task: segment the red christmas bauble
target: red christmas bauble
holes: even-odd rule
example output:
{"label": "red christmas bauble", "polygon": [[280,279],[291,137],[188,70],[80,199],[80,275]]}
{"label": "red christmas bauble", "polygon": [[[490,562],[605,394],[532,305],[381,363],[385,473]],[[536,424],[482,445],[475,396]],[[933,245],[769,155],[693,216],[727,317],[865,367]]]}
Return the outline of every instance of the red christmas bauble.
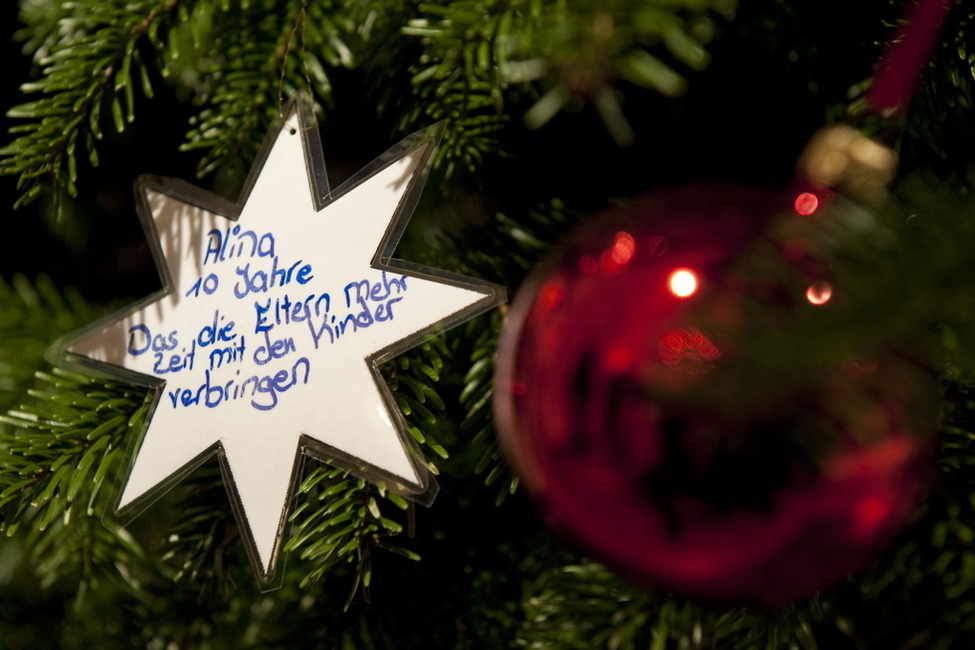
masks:
{"label": "red christmas bauble", "polygon": [[[910,518],[930,476],[935,405],[933,381],[914,363],[880,349],[867,358],[828,366],[774,368],[775,350],[758,361],[746,335],[780,325],[779,317],[802,320],[804,311],[828,308],[832,288],[815,264],[796,270],[799,285],[741,263],[744,253],[757,245],[772,246],[763,234],[771,218],[785,210],[808,215],[813,197],[783,197],[733,186],[684,188],[656,195],[582,226],[521,289],[513,305],[500,344],[494,403],[499,434],[511,459],[551,526],[568,534],[590,554],[637,583],[705,598],[738,600],[774,606],[830,586],[871,559]],[[803,342],[779,336],[777,342],[801,350]],[[779,248],[788,258],[795,242]]]}

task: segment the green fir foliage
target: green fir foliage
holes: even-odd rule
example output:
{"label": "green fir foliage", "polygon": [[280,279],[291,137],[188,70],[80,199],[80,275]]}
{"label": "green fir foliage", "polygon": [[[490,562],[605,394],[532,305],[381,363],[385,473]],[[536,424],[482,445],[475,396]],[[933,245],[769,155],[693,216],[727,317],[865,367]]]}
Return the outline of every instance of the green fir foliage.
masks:
{"label": "green fir foliage", "polygon": [[593,102],[612,138],[621,144],[630,144],[634,135],[624,115],[613,83],[619,79],[671,96],[683,94],[687,81],[674,67],[702,71],[710,61],[705,46],[715,34],[715,16],[733,16],[735,0],[696,0],[621,2],[579,2],[569,10],[565,3],[536,0],[467,1],[425,4],[420,5],[420,16],[409,21],[403,33],[420,38],[423,49],[411,80],[414,108],[402,114],[400,129],[409,130],[430,120],[448,119],[448,130],[437,160],[449,176],[458,161],[473,173],[482,166],[484,156],[499,149],[497,135],[508,116],[505,103],[526,98],[533,102],[522,118],[528,128],[539,128],[572,103]]}
{"label": "green fir foliage", "polygon": [[[491,321],[486,327],[480,318],[466,325],[466,337],[470,342],[470,367],[464,378],[464,387],[458,399],[466,411],[459,428],[470,438],[471,449],[479,455],[474,472],[485,477],[485,485],[498,484],[496,503],[501,503],[517,490],[519,479],[505,458],[502,446],[497,437],[493,417],[494,374],[499,336],[503,319],[502,311],[490,315]],[[458,263],[467,273],[501,279],[511,287],[520,284],[539,258],[544,256],[572,221],[579,217],[570,213],[560,201],[552,200],[549,204],[530,210],[518,220],[501,213],[495,215],[493,225],[477,250],[468,250]]]}
{"label": "green fir foliage", "polygon": [[224,165],[235,164],[238,175],[255,156],[265,133],[289,97],[299,91],[314,92],[321,101],[330,101],[332,91],[327,70],[352,65],[354,56],[346,43],[352,28],[346,9],[332,2],[252,0],[246,1],[193,2],[192,11],[173,33],[166,51],[164,72],[172,75],[179,88],[204,108],[193,119],[183,151],[204,151],[197,173],[202,177]]}
{"label": "green fir foliage", "polygon": [[19,136],[0,152],[4,159],[0,167],[0,173],[17,176],[21,195],[18,205],[36,199],[47,189],[53,188],[73,196],[77,194],[78,158],[87,159],[93,166],[98,164],[98,143],[107,127],[121,134],[135,118],[136,93],[152,98],[153,88],[141,45],[145,39],[153,49],[161,46],[162,29],[180,5],[179,0],[144,0],[140,2],[105,2],[81,0],[67,5],[50,2],[27,3],[23,15],[27,23],[28,47],[34,48],[35,61],[42,69],[42,77],[21,87],[24,93],[40,97],[9,109],[8,116],[28,120],[11,130]]}
{"label": "green fir foliage", "polygon": [[31,402],[3,416],[0,506],[4,514],[3,530],[8,537],[23,535],[42,587],[50,587],[61,581],[72,581],[81,592],[96,588],[102,580],[122,581],[138,589],[139,576],[129,572],[147,564],[140,548],[121,527],[106,528],[98,521],[112,498],[110,486],[131,433],[140,429],[147,409],[144,391],[55,370],[52,374],[38,373],[39,388],[29,390]]}
{"label": "green fir foliage", "polygon": [[40,369],[47,349],[56,338],[88,323],[94,318],[95,311],[73,290],[60,291],[47,276],[41,276],[33,283],[21,275],[15,275],[9,283],[0,278],[0,404],[5,409],[15,406],[33,382],[34,372]]}

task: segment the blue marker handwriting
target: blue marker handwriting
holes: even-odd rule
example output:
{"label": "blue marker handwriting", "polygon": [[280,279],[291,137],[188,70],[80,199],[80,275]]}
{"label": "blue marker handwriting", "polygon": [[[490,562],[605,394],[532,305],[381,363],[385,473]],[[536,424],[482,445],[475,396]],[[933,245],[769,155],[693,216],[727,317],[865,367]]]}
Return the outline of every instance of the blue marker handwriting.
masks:
{"label": "blue marker handwriting", "polygon": [[275,257],[275,240],[271,233],[258,234],[252,231],[244,231],[239,224],[225,230],[213,229],[207,233],[207,245],[204,255],[203,264],[222,262],[228,259],[247,257]]}
{"label": "blue marker handwriting", "polygon": [[403,299],[402,293],[407,292],[406,275],[392,278],[383,270],[381,281],[372,281],[365,279],[348,283],[343,290],[346,307],[357,311],[341,316],[326,312],[320,315],[320,320],[314,322],[310,319],[306,321],[315,347],[319,348],[326,335],[331,345],[348,333],[354,333],[375,324],[393,320],[395,315],[393,305]]}
{"label": "blue marker handwriting", "polygon": [[[202,407],[210,409],[237,400],[247,400],[252,407],[263,412],[279,405],[280,396],[296,386],[308,384],[313,362],[301,353],[310,342],[317,351],[324,343],[332,344],[365,328],[393,320],[408,289],[407,276],[383,271],[380,276],[360,279],[330,287],[332,294],[308,285],[317,278],[312,264],[300,260],[288,261],[280,259],[274,234],[243,230],[239,224],[207,232],[202,257],[204,270],[183,295],[191,299],[221,294],[214,300],[224,308],[240,300],[253,301],[253,329],[246,323],[241,326],[216,308],[204,326],[190,329],[192,336],[173,328],[154,333],[147,324],[136,324],[128,329],[127,354],[134,356],[153,354],[152,372],[161,377],[194,375],[199,383],[182,379],[182,386],[164,389],[172,408]],[[282,362],[287,365],[269,373],[265,370]]]}
{"label": "blue marker handwriting", "polygon": [[184,370],[191,371],[195,368],[197,348],[215,347],[209,352],[209,364],[211,369],[243,358],[245,347],[244,337],[235,332],[236,322],[226,320],[218,308],[213,314],[212,321],[201,328],[194,337],[190,338],[188,345],[181,345],[178,330],[172,330],[165,334],[153,334],[149,326],[142,324],[132,325],[128,331],[127,353],[135,357],[151,352],[154,357],[152,372],[158,375],[176,373]]}
{"label": "blue marker handwriting", "polygon": [[261,411],[273,410],[279,403],[278,395],[287,391],[300,383],[307,384],[309,380],[311,364],[305,356],[295,361],[289,369],[281,369],[272,374],[254,375],[240,382],[238,369],[236,377],[220,383],[212,383],[210,369],[204,371],[204,383],[195,388],[177,388],[165,391],[174,408],[202,405],[208,408],[216,408],[225,402],[249,398],[252,407]]}
{"label": "blue marker handwriting", "polygon": [[269,289],[279,286],[285,286],[294,281],[302,285],[306,284],[314,278],[311,264],[303,264],[302,259],[295,262],[289,267],[279,266],[279,258],[274,255],[270,271],[258,269],[252,271],[250,262],[235,269],[235,273],[240,277],[233,289],[236,298],[241,299],[252,293],[267,293]]}
{"label": "blue marker handwriting", "polygon": [[308,321],[313,317],[320,317],[330,311],[330,297],[328,293],[320,294],[310,294],[303,299],[293,299],[287,294],[274,299],[268,298],[265,302],[255,301],[254,305],[256,314],[255,325],[255,333],[266,332],[276,325],[283,325]]}

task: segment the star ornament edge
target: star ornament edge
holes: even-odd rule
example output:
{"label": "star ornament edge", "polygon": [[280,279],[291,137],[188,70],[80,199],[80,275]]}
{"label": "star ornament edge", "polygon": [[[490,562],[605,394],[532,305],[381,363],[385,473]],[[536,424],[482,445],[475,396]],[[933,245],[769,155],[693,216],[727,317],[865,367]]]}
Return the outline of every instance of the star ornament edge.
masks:
{"label": "star ornament edge", "polygon": [[[115,479],[115,497],[105,517],[127,524],[213,456],[218,458],[225,486],[255,575],[264,590],[278,588],[283,578],[281,550],[287,538],[288,521],[302,474],[303,455],[371,481],[423,505],[431,505],[439,489],[390,389],[378,370],[380,365],[438,334],[506,302],[506,291],[501,285],[392,257],[421,196],[444,125],[438,123],[407,136],[332,191],[328,186],[324,153],[311,98],[296,95],[270,129],[235,203],[179,179],[142,175],[136,181],[137,210],[163,286],[160,290],[63,338],[52,347],[54,362],[96,376],[150,388],[148,411],[138,431],[129,439],[123,469]],[[291,477],[271,553],[260,551],[223,442],[219,437],[207,448],[130,502],[122,504],[123,493],[131,478],[167,384],[167,379],[73,352],[71,348],[177,292],[148,197],[150,191],[237,223],[266,165],[273,147],[296,119],[299,133],[291,126],[290,135],[300,135],[311,202],[316,216],[327,218],[322,212],[392,165],[423,148],[418,161],[406,180],[407,186],[388,221],[384,233],[368,267],[377,271],[388,271],[478,293],[480,298],[455,312],[416,329],[363,358],[391,426],[418,479],[417,483],[373,466],[305,432],[298,432]]]}

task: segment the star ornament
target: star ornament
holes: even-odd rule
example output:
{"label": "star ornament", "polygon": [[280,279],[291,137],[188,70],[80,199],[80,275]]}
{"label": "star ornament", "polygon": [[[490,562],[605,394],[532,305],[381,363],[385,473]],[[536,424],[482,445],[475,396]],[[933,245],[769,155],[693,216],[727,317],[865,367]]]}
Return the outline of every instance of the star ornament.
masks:
{"label": "star ornament", "polygon": [[265,585],[273,586],[302,454],[337,465],[424,504],[432,502],[438,488],[408,434],[403,418],[377,366],[430,336],[504,302],[501,286],[391,258],[423,185],[440,132],[434,128],[409,136],[339,188],[328,190],[321,144],[311,109],[295,99],[278,129],[273,129],[236,205],[173,179],[139,178],[140,210],[165,288],[126,310],[69,337],[60,349],[63,362],[109,373],[155,388],[148,424],[135,444],[115,507],[116,516],[130,519],[215,453],[218,457],[255,572]]}

